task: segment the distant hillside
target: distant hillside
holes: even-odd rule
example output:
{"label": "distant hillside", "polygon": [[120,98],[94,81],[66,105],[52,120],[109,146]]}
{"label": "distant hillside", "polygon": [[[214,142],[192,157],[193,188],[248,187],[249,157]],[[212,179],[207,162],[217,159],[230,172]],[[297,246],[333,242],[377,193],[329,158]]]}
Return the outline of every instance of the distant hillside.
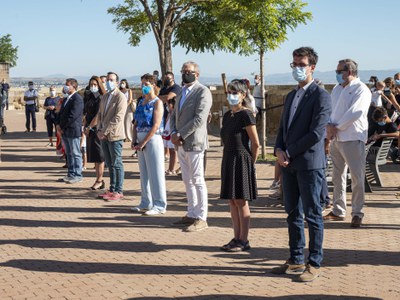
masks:
{"label": "distant hillside", "polygon": [[[362,82],[368,82],[370,76],[377,76],[379,80],[383,80],[387,77],[393,77],[394,73],[400,72],[400,67],[399,69],[381,70],[363,70],[359,71],[359,76]],[[296,84],[290,72],[286,73],[282,73],[266,75],[265,80],[267,85],[279,85]],[[43,77],[12,77],[10,82],[25,82],[32,80],[37,83],[42,82],[47,82],[51,81],[56,82],[61,82],[65,80],[67,76],[63,74],[54,74]],[[314,77],[319,79],[326,84],[336,84],[335,70],[322,72],[318,71],[314,72]],[[222,81],[220,75],[216,76],[201,76],[201,82],[206,85],[222,85]],[[76,75],[76,76],[69,75],[68,77],[75,77],[81,86],[85,85],[87,83],[91,76]],[[130,85],[137,86],[140,84],[140,75],[133,75],[135,76],[126,77]],[[228,80],[239,77],[233,76],[229,76]]]}

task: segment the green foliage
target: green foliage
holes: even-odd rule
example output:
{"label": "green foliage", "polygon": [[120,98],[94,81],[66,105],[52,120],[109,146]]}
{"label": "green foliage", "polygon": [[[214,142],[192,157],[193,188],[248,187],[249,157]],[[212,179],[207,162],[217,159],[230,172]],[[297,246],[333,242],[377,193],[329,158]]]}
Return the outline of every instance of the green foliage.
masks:
{"label": "green foliage", "polygon": [[172,62],[171,42],[175,45],[181,45],[189,51],[200,52],[221,50],[247,55],[275,50],[281,43],[285,41],[288,30],[293,30],[301,23],[305,24],[307,20],[311,18],[311,13],[302,11],[307,4],[300,0],[152,0],[124,0],[123,4],[117,5],[108,9],[108,13],[114,16],[113,22],[119,30],[129,34],[129,45],[138,46],[143,36],[151,31],[153,32],[159,49],[161,70],[172,69],[171,65],[165,66]]}
{"label": "green foliage", "polygon": [[2,62],[9,63],[11,67],[12,67],[16,66],[16,62],[18,58],[17,54],[18,48],[18,46],[14,47],[12,45],[11,35],[10,34],[6,34],[6,35],[0,37],[0,62]]}
{"label": "green foliage", "polygon": [[297,0],[222,0],[212,4],[198,6],[194,8],[191,14],[186,16],[182,19],[181,24],[175,33],[175,40],[174,45],[178,44],[189,50],[196,52],[200,52],[222,50],[246,55],[275,50],[282,43],[286,40],[288,30],[293,30],[300,24],[305,24],[307,20],[311,19],[311,13],[302,11],[306,5],[303,1]]}
{"label": "green foliage", "polygon": [[125,33],[129,34],[129,44],[133,46],[138,46],[140,42],[141,37],[148,33],[151,29],[149,20],[146,13],[140,5],[139,1],[135,0],[125,0],[124,3],[108,9],[108,13],[114,16],[112,22],[117,25],[117,29]]}

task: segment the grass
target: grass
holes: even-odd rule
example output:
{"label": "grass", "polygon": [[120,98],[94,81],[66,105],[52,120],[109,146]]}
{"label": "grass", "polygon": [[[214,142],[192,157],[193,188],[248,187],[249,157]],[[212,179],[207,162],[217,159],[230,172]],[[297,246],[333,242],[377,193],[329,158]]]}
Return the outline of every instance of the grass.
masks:
{"label": "grass", "polygon": [[270,163],[275,162],[277,158],[274,155],[270,154],[266,154],[264,160],[260,154],[257,159],[257,163]]}

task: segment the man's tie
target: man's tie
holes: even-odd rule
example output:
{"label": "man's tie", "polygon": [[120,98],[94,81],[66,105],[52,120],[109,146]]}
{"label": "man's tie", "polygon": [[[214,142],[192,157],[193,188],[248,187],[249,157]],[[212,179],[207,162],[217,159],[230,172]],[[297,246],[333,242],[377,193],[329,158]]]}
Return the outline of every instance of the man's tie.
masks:
{"label": "man's tie", "polygon": [[181,109],[183,105],[186,100],[187,95],[189,92],[189,91],[185,86],[182,90],[182,96],[180,102],[179,110],[181,110]]}

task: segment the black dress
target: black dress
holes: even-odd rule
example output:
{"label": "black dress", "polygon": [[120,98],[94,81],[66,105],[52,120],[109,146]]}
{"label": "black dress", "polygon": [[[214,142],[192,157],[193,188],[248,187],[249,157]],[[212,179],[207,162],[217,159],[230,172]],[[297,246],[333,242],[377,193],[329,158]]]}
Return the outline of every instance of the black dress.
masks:
{"label": "black dress", "polygon": [[[99,163],[104,162],[104,154],[101,145],[101,143],[97,135],[97,131],[96,127],[91,129],[87,138],[87,161],[91,163]],[[84,102],[85,104],[84,109],[85,121],[86,119],[85,128],[89,126],[93,119],[96,116],[99,109],[100,99],[100,94],[95,95],[89,91],[85,96]]]}
{"label": "black dress", "polygon": [[222,124],[221,137],[224,145],[221,172],[221,189],[220,198],[225,199],[242,199],[251,201],[256,199],[257,193],[255,169],[252,161],[252,157],[249,145],[249,137],[245,127],[257,124],[251,110],[245,109],[233,114],[229,111],[224,115]]}

